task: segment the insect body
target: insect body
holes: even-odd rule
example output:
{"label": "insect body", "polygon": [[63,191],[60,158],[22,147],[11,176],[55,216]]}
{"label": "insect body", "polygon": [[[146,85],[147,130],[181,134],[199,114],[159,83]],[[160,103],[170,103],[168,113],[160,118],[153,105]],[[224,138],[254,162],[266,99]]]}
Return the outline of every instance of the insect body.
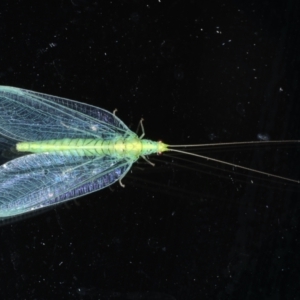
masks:
{"label": "insect body", "polygon": [[51,140],[31,142],[21,142],[16,144],[16,149],[21,152],[26,152],[37,153],[63,151],[65,155],[86,156],[104,156],[108,155],[120,159],[126,159],[136,161],[141,156],[148,155],[154,153],[159,153],[167,150],[167,145],[160,142],[156,142],[149,140],[141,139],[136,136],[131,136],[124,138],[118,134],[115,138],[107,140],[101,139],[69,139]]}

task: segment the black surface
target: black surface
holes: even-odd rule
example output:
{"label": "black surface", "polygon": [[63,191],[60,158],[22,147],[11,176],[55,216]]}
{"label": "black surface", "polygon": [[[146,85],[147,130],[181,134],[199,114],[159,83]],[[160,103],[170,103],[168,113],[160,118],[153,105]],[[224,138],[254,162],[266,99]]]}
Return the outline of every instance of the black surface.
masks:
{"label": "black surface", "polygon": [[[112,110],[118,107],[118,116],[135,131],[139,118],[144,117],[147,138],[173,144],[236,142],[268,138],[272,140],[299,139],[300,4],[297,0],[283,1],[107,1],[71,0],[30,2],[21,1],[0,1],[0,83],[69,98]],[[173,155],[152,156],[155,169],[141,160],[124,180],[125,190],[117,185],[33,217],[0,227],[0,299],[251,299],[300,299],[300,247],[299,236],[300,198],[299,185],[254,174],[190,157],[190,162],[180,161],[183,156]],[[283,176],[299,179],[299,144],[282,146],[197,150],[199,154],[210,156]]]}

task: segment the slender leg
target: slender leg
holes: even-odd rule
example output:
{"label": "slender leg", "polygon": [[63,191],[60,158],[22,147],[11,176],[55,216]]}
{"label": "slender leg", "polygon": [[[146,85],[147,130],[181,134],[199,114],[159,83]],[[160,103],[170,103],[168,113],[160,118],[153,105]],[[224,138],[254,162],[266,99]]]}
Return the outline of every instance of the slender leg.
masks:
{"label": "slender leg", "polygon": [[138,138],[142,139],[145,135],[145,132],[143,124],[144,119],[142,117],[138,125],[138,127],[136,132],[136,134],[141,126],[142,133],[140,137]]}
{"label": "slender leg", "polygon": [[141,156],[144,160],[152,166],[153,166],[154,168],[155,164],[148,160],[145,156]]}
{"label": "slender leg", "polygon": [[122,182],[121,180],[124,178],[121,178],[118,180],[121,187],[125,188],[125,186]]}

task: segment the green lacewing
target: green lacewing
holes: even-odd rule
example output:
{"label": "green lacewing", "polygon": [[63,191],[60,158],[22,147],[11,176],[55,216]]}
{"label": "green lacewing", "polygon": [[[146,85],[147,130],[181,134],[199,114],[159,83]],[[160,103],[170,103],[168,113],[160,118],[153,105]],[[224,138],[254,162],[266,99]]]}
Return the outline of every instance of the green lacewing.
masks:
{"label": "green lacewing", "polygon": [[[131,168],[132,164],[141,157],[147,160],[146,155],[168,151],[173,151],[211,160],[266,175],[298,183],[298,181],[262,172],[200,155],[179,150],[175,147],[204,146],[208,145],[176,145],[170,146],[164,143],[143,139],[144,133],[139,137],[124,124],[115,114],[94,106],[63,98],[14,87],[0,86],[0,134],[5,138],[8,144],[24,155],[4,163],[0,167],[0,219],[16,216],[47,207],[86,195],[109,186],[123,178]],[[256,143],[264,142],[245,142],[243,143],[226,143],[221,145],[230,145]],[[212,146],[221,144],[209,144]]]}

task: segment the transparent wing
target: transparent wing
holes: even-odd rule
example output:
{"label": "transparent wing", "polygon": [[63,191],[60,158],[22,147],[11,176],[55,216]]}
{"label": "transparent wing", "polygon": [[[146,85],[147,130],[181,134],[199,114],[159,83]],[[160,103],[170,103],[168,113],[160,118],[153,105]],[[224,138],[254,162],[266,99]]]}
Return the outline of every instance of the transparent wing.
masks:
{"label": "transparent wing", "polygon": [[18,88],[4,86],[0,86],[0,133],[10,138],[20,141],[31,141],[70,138],[111,138],[118,134],[124,135],[124,137],[131,135],[135,135],[121,120],[111,113],[100,108],[75,101],[67,99],[44,94]]}
{"label": "transparent wing", "polygon": [[66,152],[57,152],[49,154],[45,153],[33,154],[20,157],[6,163],[0,167],[0,219],[17,215],[66,201],[104,188],[114,183],[128,172],[133,162],[124,160],[120,160],[107,156],[86,157],[78,156],[66,155]]}

